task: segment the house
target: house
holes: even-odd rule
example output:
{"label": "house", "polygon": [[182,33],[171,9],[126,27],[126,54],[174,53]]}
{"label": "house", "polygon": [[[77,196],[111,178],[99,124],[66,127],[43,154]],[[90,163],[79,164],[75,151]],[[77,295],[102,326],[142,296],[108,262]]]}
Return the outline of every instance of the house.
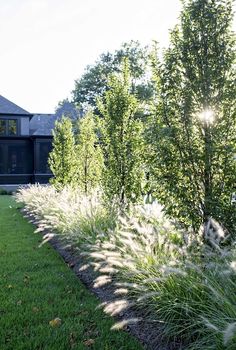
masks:
{"label": "house", "polygon": [[52,130],[55,120],[55,116],[51,114],[32,114],[0,95],[0,185],[13,184],[47,183],[52,175],[48,165],[48,155],[52,148]]}

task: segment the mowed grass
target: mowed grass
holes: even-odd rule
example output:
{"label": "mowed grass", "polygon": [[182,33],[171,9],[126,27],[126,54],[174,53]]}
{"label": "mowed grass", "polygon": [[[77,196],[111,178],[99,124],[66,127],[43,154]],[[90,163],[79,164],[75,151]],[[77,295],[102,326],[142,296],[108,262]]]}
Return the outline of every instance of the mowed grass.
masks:
{"label": "mowed grass", "polygon": [[[34,233],[34,227],[23,218],[13,198],[9,196],[0,196],[0,350],[65,350],[74,349],[123,350],[142,349],[141,343],[124,331],[110,331],[111,327],[115,321],[96,308],[99,304],[99,300],[84,287],[58,254],[47,244],[40,248],[37,247],[41,241],[41,237]],[[50,321],[56,318],[61,318],[61,324],[57,326],[50,325]]]}

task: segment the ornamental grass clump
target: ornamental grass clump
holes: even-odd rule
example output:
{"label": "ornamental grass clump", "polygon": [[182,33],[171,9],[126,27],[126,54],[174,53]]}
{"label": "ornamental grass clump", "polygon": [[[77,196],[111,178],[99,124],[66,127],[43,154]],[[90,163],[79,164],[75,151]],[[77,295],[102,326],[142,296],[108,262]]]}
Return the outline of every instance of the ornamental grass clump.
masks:
{"label": "ornamental grass clump", "polygon": [[[162,328],[163,338],[182,343],[188,349],[195,350],[199,348],[206,350],[215,349],[224,349],[231,350],[235,349],[236,339],[236,329],[235,325],[236,315],[236,275],[235,266],[236,256],[235,249],[224,246],[225,240],[219,240],[217,234],[209,230],[206,235],[212,244],[202,243],[202,231],[197,238],[176,228],[176,224],[166,219],[160,210],[158,214],[154,204],[136,207],[131,217],[120,217],[117,229],[109,233],[108,241],[102,241],[98,238],[95,245],[86,245],[87,251],[82,254],[87,256],[96,271],[101,272],[94,282],[94,287],[100,287],[112,282],[116,287],[115,293],[118,303],[112,301],[104,305],[105,312],[116,313],[116,307],[122,305],[122,312],[126,309],[133,307],[142,310],[142,317],[147,322],[159,323]],[[119,329],[122,323],[118,323],[117,328]]]}
{"label": "ornamental grass clump", "polygon": [[60,234],[78,244],[85,241],[92,243],[97,235],[98,231],[106,231],[107,227],[112,227],[113,223],[111,218],[105,208],[102,204],[101,199],[102,195],[99,191],[95,191],[92,195],[87,196],[78,189],[67,187],[59,191],[52,186],[31,185],[27,188],[20,189],[16,196],[16,200],[23,203],[26,212],[32,214],[34,218],[34,223],[36,223],[38,227],[37,231],[47,231],[47,233],[51,233]]}
{"label": "ornamental grass clump", "polygon": [[[236,249],[231,237],[225,233],[217,222],[212,219],[201,228],[198,235],[181,230],[175,222],[166,218],[160,205],[156,203],[131,206],[128,214],[116,215],[114,210],[111,214],[103,203],[99,192],[87,197],[78,190],[68,188],[58,191],[51,186],[43,186],[33,185],[26,189],[21,189],[16,197],[17,201],[24,203],[26,211],[32,213],[39,229],[58,233],[76,243],[86,260],[84,270],[90,265],[96,270],[95,288],[105,287],[112,283],[115,297],[102,305],[105,312],[114,315],[126,315],[123,320],[114,325],[113,329],[118,329],[142,320],[160,328],[163,339],[183,344],[187,350],[203,349],[208,350],[235,350],[236,338]],[[139,310],[137,317],[128,317],[130,308]]]}

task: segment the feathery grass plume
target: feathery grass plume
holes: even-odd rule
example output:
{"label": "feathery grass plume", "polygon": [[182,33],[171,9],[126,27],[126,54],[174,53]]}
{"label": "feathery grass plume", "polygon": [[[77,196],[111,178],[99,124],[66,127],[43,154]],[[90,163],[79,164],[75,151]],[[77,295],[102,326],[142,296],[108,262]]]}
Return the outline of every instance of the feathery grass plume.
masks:
{"label": "feathery grass plume", "polygon": [[235,272],[236,272],[236,261],[232,261],[230,264],[231,269]]}
{"label": "feathery grass plume", "polygon": [[119,330],[124,328],[128,326],[128,325],[135,324],[141,321],[141,318],[132,318],[130,319],[126,319],[119,322],[118,322],[111,327],[111,330]]}
{"label": "feathery grass plume", "polygon": [[55,234],[49,233],[43,236],[43,240],[40,244],[39,247],[43,247],[41,246],[45,244],[45,243],[49,241],[54,237],[55,237]]}
{"label": "feathery grass plume", "polygon": [[126,310],[132,306],[132,304],[128,302],[128,301],[124,299],[120,299],[120,300],[113,301],[109,303],[106,304],[104,308],[104,312],[111,315],[111,316],[115,316],[121,313]]}
{"label": "feathery grass plume", "polygon": [[79,269],[79,271],[83,271],[87,270],[90,266],[89,264],[86,264],[82,265]]}
{"label": "feathery grass plume", "polygon": [[115,274],[119,271],[118,270],[108,266],[103,266],[105,267],[100,268],[99,272],[104,273],[109,273],[110,275]]}
{"label": "feathery grass plume", "polygon": [[96,288],[98,288],[108,284],[111,283],[112,280],[110,276],[104,275],[100,275],[102,276],[97,277],[94,281],[93,287]]}
{"label": "feathery grass plume", "polygon": [[220,332],[219,328],[214,325],[213,324],[209,322],[209,320],[204,317],[201,317],[206,326],[207,327],[219,333]]}
{"label": "feathery grass plume", "polygon": [[128,294],[129,290],[126,288],[119,288],[115,290],[114,293],[116,295],[124,295]]}
{"label": "feathery grass plume", "polygon": [[158,292],[149,292],[151,293],[147,293],[143,295],[137,299],[137,302],[140,302],[146,299],[155,297],[160,295],[160,293]]}
{"label": "feathery grass plume", "polygon": [[227,346],[227,345],[232,339],[236,334],[236,322],[235,322],[228,324],[226,328],[223,332],[224,345]]}

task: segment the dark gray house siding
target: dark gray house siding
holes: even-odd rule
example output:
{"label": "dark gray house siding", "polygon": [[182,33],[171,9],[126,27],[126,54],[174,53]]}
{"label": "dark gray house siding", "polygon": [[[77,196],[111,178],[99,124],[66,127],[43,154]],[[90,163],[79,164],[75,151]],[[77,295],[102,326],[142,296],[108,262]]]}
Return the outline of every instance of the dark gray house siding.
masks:
{"label": "dark gray house siding", "polygon": [[48,166],[48,156],[52,146],[52,131],[50,127],[49,128],[51,119],[54,120],[54,115],[46,114],[31,114],[0,95],[0,184],[16,184],[41,183],[47,183],[52,175]]}

